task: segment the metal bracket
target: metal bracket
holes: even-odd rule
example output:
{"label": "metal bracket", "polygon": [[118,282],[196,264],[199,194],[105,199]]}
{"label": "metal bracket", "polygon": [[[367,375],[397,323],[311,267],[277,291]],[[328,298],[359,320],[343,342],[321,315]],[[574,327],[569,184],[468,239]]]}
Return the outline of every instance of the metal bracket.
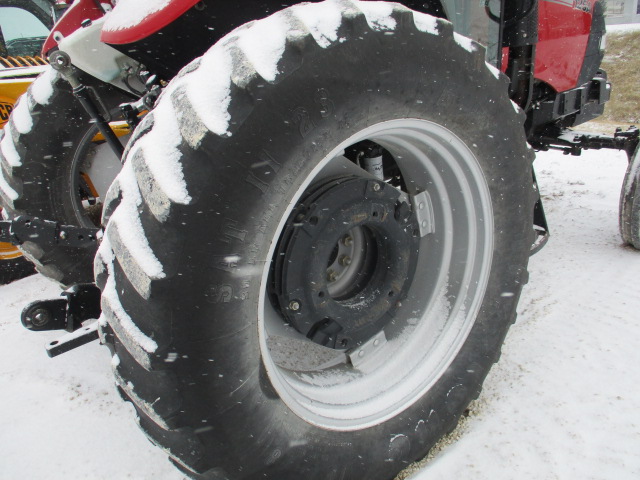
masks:
{"label": "metal bracket", "polygon": [[67,300],[63,299],[50,300],[33,302],[23,309],[21,316],[21,321],[24,327],[33,331],[41,331],[66,329],[67,323],[66,318]]}
{"label": "metal bracket", "polygon": [[21,321],[24,327],[32,331],[65,330],[72,332],[80,327],[85,320],[98,318],[101,312],[100,303],[101,292],[95,284],[77,284],[62,292],[63,299],[43,300],[34,302],[25,307],[21,315]]}
{"label": "metal bracket", "polygon": [[101,229],[81,227],[69,225],[63,225],[57,222],[26,216],[19,216],[12,220],[0,220],[0,241],[20,245],[26,242],[32,242],[46,250],[56,245],[77,248],[97,249],[97,243],[102,235]]}
{"label": "metal bracket", "polygon": [[98,322],[97,320],[72,333],[70,333],[62,337],[47,344],[46,349],[48,356],[52,358],[66,352],[91,342],[99,338],[98,327]]}
{"label": "metal bracket", "polygon": [[435,222],[434,218],[433,203],[427,191],[425,191],[410,197],[411,204],[418,220],[420,235],[422,237],[434,232],[434,226]]}
{"label": "metal bracket", "polygon": [[533,170],[533,183],[536,193],[537,198],[536,201],[533,214],[533,228],[535,235],[533,242],[530,249],[530,256],[531,256],[540,251],[547,243],[550,237],[550,231],[546,217],[538,184],[535,172]]}
{"label": "metal bracket", "polygon": [[65,330],[71,333],[59,339],[49,343],[46,348],[48,355],[52,357],[60,354],[87,343],[98,338],[97,331],[97,321],[94,328],[82,324],[88,320],[99,318],[101,313],[100,300],[101,292],[95,284],[77,284],[64,291],[60,295],[67,298],[33,302],[24,309],[21,316],[21,321],[24,327],[32,331]]}
{"label": "metal bracket", "polygon": [[368,341],[352,351],[347,353],[349,359],[354,367],[357,368],[361,367],[363,363],[375,353],[380,347],[384,346],[387,342],[386,336],[384,330],[382,330]]}

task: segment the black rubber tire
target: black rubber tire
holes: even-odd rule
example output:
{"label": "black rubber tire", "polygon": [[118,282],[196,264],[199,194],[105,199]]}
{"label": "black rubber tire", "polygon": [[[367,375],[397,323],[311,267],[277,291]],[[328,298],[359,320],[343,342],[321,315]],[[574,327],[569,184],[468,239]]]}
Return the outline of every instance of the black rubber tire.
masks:
{"label": "black rubber tire", "polygon": [[12,259],[6,259],[0,260],[0,285],[5,285],[17,280],[27,277],[36,273],[34,265],[22,256]]}
{"label": "black rubber tire", "polygon": [[[389,480],[412,461],[422,458],[439,438],[453,429],[471,400],[477,397],[491,365],[497,361],[508,327],[515,319],[520,291],[528,279],[527,266],[533,235],[532,151],[527,148],[523,127],[524,116],[507,98],[507,80],[485,64],[484,49],[474,44],[475,52],[467,51],[448,22],[437,21],[438,35],[417,30],[413,12],[395,3],[391,15],[397,26],[391,33],[381,23],[370,26],[360,8],[365,2],[328,2],[327,9],[340,5],[341,21],[337,39],[322,49],[289,9],[275,15],[290,28],[274,82],[264,81],[231,34],[202,58],[225,49],[233,55],[228,133],[217,134],[204,127],[183,89],[171,87],[181,81],[199,87],[195,75],[206,60],[197,60],[185,68],[134,134],[125,166],[107,194],[103,223],[108,221],[105,238],[95,259],[96,282],[103,291],[101,339],[112,350],[114,371],[121,396],[133,403],[146,436],[166,450],[178,467],[194,478],[222,479]],[[312,425],[294,414],[279,397],[261,358],[257,320],[261,280],[272,237],[290,202],[292,194],[321,158],[351,135],[376,122],[407,117],[430,120],[454,132],[468,145],[482,166],[491,196],[494,218],[493,261],[484,300],[468,338],[444,375],[415,403],[381,424],[353,431],[334,431]],[[184,180],[190,199],[172,202],[161,178],[154,177],[149,166],[164,160],[135,147],[148,135],[161,134],[176,119],[181,119],[180,171],[172,176]],[[331,99],[315,94],[322,89],[331,93]],[[136,226],[140,234],[129,235],[130,226]]]}
{"label": "black rubber tire", "polygon": [[[2,140],[5,150],[0,151],[1,180],[0,185],[0,202],[4,208],[4,215],[10,219],[20,215],[26,215],[73,225],[92,226],[92,221],[76,212],[72,203],[78,201],[76,192],[71,189],[71,170],[75,153],[83,146],[82,140],[88,132],[96,129],[89,122],[89,117],[74,96],[68,83],[50,67],[38,77],[19,101],[18,105],[26,102],[33,126],[28,130],[17,125],[15,110],[5,127]],[[56,246],[45,251],[33,243],[25,242],[20,248],[26,257],[33,262],[40,273],[64,286],[92,281],[94,251]],[[113,87],[98,83],[87,78],[87,82],[99,93],[105,105],[115,107],[129,98]],[[19,164],[8,158],[6,149],[14,149],[19,158]]]}
{"label": "black rubber tire", "polygon": [[620,231],[624,242],[632,246],[636,249],[640,250],[640,148],[637,148],[630,160],[623,184],[620,201],[619,219]]}

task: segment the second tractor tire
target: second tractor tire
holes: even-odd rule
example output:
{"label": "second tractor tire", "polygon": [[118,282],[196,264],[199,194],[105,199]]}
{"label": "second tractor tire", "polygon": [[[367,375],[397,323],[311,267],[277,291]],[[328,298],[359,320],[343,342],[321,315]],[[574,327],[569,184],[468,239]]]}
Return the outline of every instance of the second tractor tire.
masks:
{"label": "second tractor tire", "polygon": [[[3,207],[3,215],[9,219],[22,215],[56,221],[64,224],[92,227],[99,223],[100,213],[93,215],[82,204],[80,189],[83,181],[81,165],[86,159],[86,153],[90,148],[107,149],[106,145],[91,144],[97,130],[89,121],[88,115],[74,96],[67,81],[49,66],[34,82],[20,99],[4,129],[4,134],[0,141],[0,201]],[[40,273],[64,286],[93,281],[92,263],[95,252],[91,250],[57,246],[44,249],[32,242],[27,241],[19,247],[25,256],[34,263]],[[86,79],[100,95],[101,105],[108,105],[112,108],[130,99],[116,88]],[[111,154],[112,158],[102,159],[101,174],[114,179],[120,168],[120,163],[115,154]]]}

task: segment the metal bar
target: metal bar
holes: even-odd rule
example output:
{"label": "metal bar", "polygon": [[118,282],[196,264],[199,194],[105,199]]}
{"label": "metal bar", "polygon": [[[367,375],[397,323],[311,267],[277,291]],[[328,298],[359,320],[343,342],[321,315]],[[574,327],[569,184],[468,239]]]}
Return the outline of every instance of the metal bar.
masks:
{"label": "metal bar", "polygon": [[70,225],[64,225],[57,222],[25,216],[19,216],[12,220],[0,220],[0,241],[17,245],[21,245],[26,242],[30,242],[42,247],[49,247],[55,245],[83,248],[95,249],[102,233],[101,229],[81,227]]}
{"label": "metal bar", "polygon": [[47,344],[46,349],[48,356],[52,358],[93,341],[99,339],[98,326],[98,320],[77,330]]}
{"label": "metal bar", "polygon": [[613,136],[594,134],[570,130],[564,130],[555,135],[543,135],[534,139],[534,147],[545,149],[556,149],[565,151],[565,153],[575,155],[580,155],[582,150],[593,149],[611,149],[624,150],[630,157],[640,142],[640,131],[635,127],[629,127],[625,132],[619,127]]}
{"label": "metal bar", "polygon": [[91,89],[79,81],[77,69],[72,64],[69,55],[61,51],[55,51],[50,56],[50,63],[52,67],[63,75],[73,88],[73,93],[91,118],[92,123],[95,123],[98,129],[105,139],[107,143],[117,156],[121,160],[124,148],[99,110],[96,104],[90,94]]}
{"label": "metal bar", "polygon": [[104,137],[106,142],[117,156],[120,160],[124,152],[124,148],[118,138],[100,112],[90,95],[90,89],[84,85],[80,85],[72,89],[74,94],[91,118],[91,122],[94,123],[100,132]]}

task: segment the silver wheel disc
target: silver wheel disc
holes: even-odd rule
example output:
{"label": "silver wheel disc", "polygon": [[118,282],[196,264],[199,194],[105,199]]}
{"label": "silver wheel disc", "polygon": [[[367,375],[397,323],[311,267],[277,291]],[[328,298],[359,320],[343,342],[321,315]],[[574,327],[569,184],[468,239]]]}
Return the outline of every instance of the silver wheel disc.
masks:
{"label": "silver wheel disc", "polygon": [[[385,122],[369,127],[340,144],[315,168],[298,189],[272,240],[269,258],[273,256],[278,239],[293,208],[309,186],[338,174],[369,175],[343,156],[344,148],[364,140],[374,141],[390,152],[400,169],[406,188],[403,195],[411,201],[421,223],[417,268],[406,298],[399,305],[393,320],[365,344],[348,351],[329,349],[314,344],[285,323],[266,295],[269,272],[268,262],[263,271],[259,310],[259,329],[261,352],[270,380],[281,398],[294,413],[309,423],[332,430],[352,431],[372,426],[390,419],[416,402],[435,384],[456,357],[473,326],[484,296],[492,263],[493,223],[490,192],[480,166],[473,152],[452,132],[432,122],[416,119],[404,119]],[[350,245],[338,245],[336,257],[327,267],[336,274],[330,295],[338,294],[345,289],[351,275],[358,270],[359,252],[356,240]]]}

